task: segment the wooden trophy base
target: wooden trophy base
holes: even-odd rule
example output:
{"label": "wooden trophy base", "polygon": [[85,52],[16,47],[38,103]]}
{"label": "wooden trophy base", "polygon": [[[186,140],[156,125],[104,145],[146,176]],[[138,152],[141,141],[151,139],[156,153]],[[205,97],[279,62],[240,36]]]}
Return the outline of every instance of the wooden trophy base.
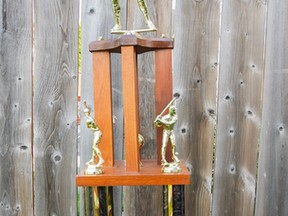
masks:
{"label": "wooden trophy base", "polygon": [[105,173],[97,175],[85,175],[83,171],[78,174],[76,178],[76,185],[79,186],[132,186],[141,185],[145,186],[152,185],[185,185],[190,184],[190,174],[186,166],[182,160],[179,167],[183,170],[179,173],[162,173],[162,165],[157,165],[157,160],[142,160],[143,167],[138,172],[132,171],[126,171],[125,161],[115,160],[115,167],[105,167]]}

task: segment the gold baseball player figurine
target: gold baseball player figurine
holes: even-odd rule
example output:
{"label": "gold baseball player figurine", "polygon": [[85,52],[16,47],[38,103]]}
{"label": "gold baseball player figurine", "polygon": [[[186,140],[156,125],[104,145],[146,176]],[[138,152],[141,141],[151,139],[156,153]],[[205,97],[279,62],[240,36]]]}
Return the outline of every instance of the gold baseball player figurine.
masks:
{"label": "gold baseball player figurine", "polygon": [[[85,174],[90,175],[95,175],[104,173],[104,172],[103,166],[104,160],[102,157],[102,155],[99,148],[98,149],[98,145],[100,141],[102,136],[102,132],[101,131],[90,114],[90,110],[87,106],[86,101],[84,101],[84,113],[86,117],[86,123],[87,127],[93,131],[94,136],[92,146],[92,159],[86,163],[86,167]],[[97,160],[98,158],[98,162],[97,164]]]}
{"label": "gold baseball player figurine", "polygon": [[[176,154],[175,150],[176,146],[175,138],[173,129],[177,121],[177,117],[176,108],[174,104],[174,101],[179,97],[178,93],[169,103],[161,113],[156,118],[154,122],[157,127],[163,127],[162,147],[161,148],[161,158],[162,172],[167,173],[176,173],[181,172],[180,163],[180,161],[176,155]],[[167,145],[169,140],[170,140],[172,148],[172,158],[173,162],[169,163],[167,161],[165,157]],[[168,109],[169,109],[169,113],[163,116],[164,112]]]}
{"label": "gold baseball player figurine", "polygon": [[145,0],[137,0],[138,5],[144,17],[146,25],[147,25],[148,29],[136,30],[126,31],[120,30],[122,29],[121,22],[120,18],[121,10],[119,3],[119,0],[112,0],[112,4],[114,16],[115,24],[113,28],[111,29],[111,33],[120,34],[131,33],[132,31],[132,33],[152,31],[156,31],[157,29],[151,20],[148,14],[147,6]]}

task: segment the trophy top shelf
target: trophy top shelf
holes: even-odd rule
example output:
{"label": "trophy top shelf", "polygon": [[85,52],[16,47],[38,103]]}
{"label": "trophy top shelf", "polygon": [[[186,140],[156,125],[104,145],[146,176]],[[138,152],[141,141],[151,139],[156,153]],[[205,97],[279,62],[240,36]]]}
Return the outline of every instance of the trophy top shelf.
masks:
{"label": "trophy top shelf", "polygon": [[190,174],[186,166],[182,160],[180,165],[183,172],[177,173],[161,173],[161,165],[157,165],[157,160],[142,160],[143,166],[139,172],[126,171],[125,166],[125,161],[115,161],[115,167],[104,167],[104,174],[96,175],[85,175],[83,171],[79,173],[76,177],[76,186],[120,186],[153,185],[181,185],[190,184]]}
{"label": "trophy top shelf", "polygon": [[140,54],[145,52],[154,51],[160,49],[173,49],[174,43],[175,42],[171,39],[167,38],[156,38],[150,39],[144,38],[140,38],[134,35],[124,35],[116,39],[106,40],[102,40],[94,41],[89,44],[89,48],[90,52],[108,51],[112,53],[121,53],[121,47],[124,46],[135,46],[137,54]]}

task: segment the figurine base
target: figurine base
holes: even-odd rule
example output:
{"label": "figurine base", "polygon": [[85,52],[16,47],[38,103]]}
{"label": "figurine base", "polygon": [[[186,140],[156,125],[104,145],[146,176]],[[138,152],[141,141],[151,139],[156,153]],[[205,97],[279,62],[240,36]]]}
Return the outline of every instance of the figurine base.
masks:
{"label": "figurine base", "polygon": [[88,165],[87,164],[86,169],[84,172],[85,175],[96,175],[103,174],[104,172],[104,171],[103,167],[98,167],[95,165]]}
{"label": "figurine base", "polygon": [[182,172],[182,170],[180,166],[180,163],[172,162],[174,163],[170,163],[163,165],[162,166],[162,170],[160,170],[164,173],[178,173]]}
{"label": "figurine base", "polygon": [[157,29],[139,29],[135,30],[111,30],[111,34],[116,34],[131,35],[137,35],[138,33],[149,32],[157,31]]}

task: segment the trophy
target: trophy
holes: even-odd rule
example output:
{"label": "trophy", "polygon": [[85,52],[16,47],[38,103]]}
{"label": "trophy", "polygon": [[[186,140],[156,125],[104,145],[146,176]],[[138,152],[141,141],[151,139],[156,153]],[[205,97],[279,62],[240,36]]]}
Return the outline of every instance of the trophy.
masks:
{"label": "trophy", "polygon": [[[84,101],[84,110],[83,110],[86,117],[86,124],[89,129],[91,129],[94,135],[92,145],[92,156],[91,160],[86,163],[86,167],[85,174],[90,175],[96,175],[104,173],[103,165],[104,161],[104,160],[101,153],[99,147],[98,149],[98,145],[100,142],[102,137],[102,133],[101,131],[94,120],[91,116],[90,114],[90,110],[87,106],[86,101]],[[98,163],[97,161],[98,159]]]}
{"label": "trophy", "polygon": [[[177,94],[175,94],[174,97],[168,104],[164,109],[156,118],[154,122],[157,127],[163,127],[162,147],[161,148],[161,158],[162,172],[167,173],[176,173],[181,172],[180,161],[176,155],[175,148],[176,148],[176,144],[174,132],[173,130],[177,120],[176,106],[174,104],[175,100],[180,96]],[[165,155],[166,155],[166,151],[167,145],[169,140],[170,140],[172,148],[172,158],[173,162],[169,163],[167,161]],[[169,113],[163,116],[163,115],[169,108]]]}
{"label": "trophy", "polygon": [[[115,26],[111,29],[111,33],[122,34],[119,38],[107,39],[99,38],[99,40],[94,41],[89,44],[89,50],[92,54],[92,60],[93,68],[92,72],[94,104],[95,114],[95,121],[90,115],[90,111],[84,103],[84,111],[87,118],[87,127],[91,129],[94,133],[92,158],[86,165],[86,170],[80,172],[76,178],[77,186],[104,186],[167,185],[181,185],[190,183],[190,174],[183,162],[178,159],[175,150],[176,146],[173,128],[177,121],[177,113],[174,103],[180,94],[175,94],[173,99],[172,54],[172,50],[174,46],[174,40],[165,37],[151,38],[147,38],[139,36],[139,32],[155,31],[156,28],[149,17],[145,0],[137,0],[139,7],[143,14],[148,29],[132,30],[121,30],[120,13],[119,0],[112,0],[115,22]],[[156,126],[161,128],[157,129],[155,145],[156,149],[156,157],[141,160],[141,156],[140,151],[144,144],[144,138],[140,133],[140,127],[141,123],[139,101],[139,89],[138,56],[149,52],[154,52],[155,88],[155,107],[156,113],[160,113],[155,120]],[[124,139],[115,139],[113,123],[117,119],[113,114],[112,78],[111,74],[113,58],[111,57],[113,53],[121,54],[122,95],[123,99],[123,131]],[[124,157],[119,160],[114,157],[114,146],[123,146]],[[98,147],[100,140],[101,152]],[[169,114],[163,114],[169,109]],[[171,146],[167,144],[171,141]]]}

